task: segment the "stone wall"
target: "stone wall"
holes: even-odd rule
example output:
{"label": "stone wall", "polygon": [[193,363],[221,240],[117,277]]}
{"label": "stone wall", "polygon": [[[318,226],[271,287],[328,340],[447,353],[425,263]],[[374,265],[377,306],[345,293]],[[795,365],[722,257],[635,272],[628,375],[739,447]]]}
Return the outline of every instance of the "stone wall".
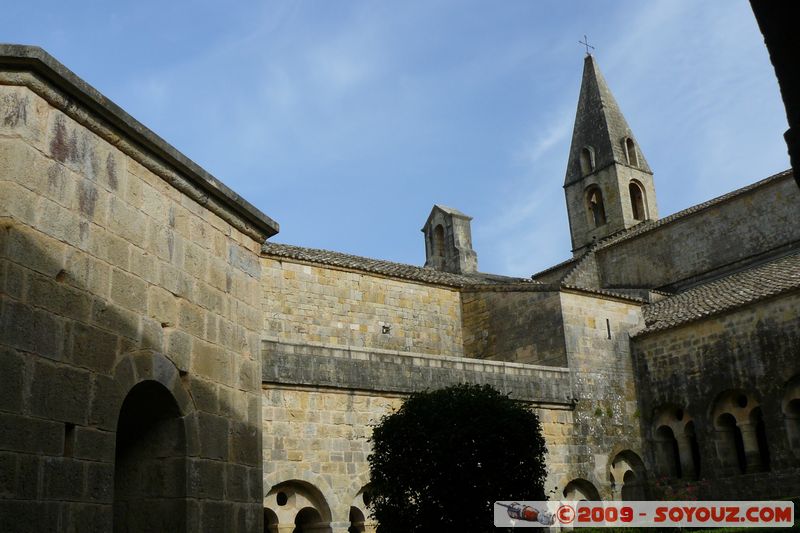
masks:
{"label": "stone wall", "polygon": [[[639,414],[631,357],[628,331],[639,329],[642,323],[640,308],[636,302],[602,297],[575,291],[561,291],[561,303],[565,332],[566,351],[576,400],[572,431],[574,436],[570,456],[572,478],[584,479],[592,483],[604,499],[616,496],[622,484],[619,478],[613,490],[609,481],[609,472],[615,457],[622,452],[631,452],[641,457],[643,453],[639,430]],[[641,478],[641,472],[634,473]]]}
{"label": "stone wall", "polygon": [[558,292],[518,291],[487,290],[465,291],[462,296],[462,310],[464,334],[464,356],[474,358],[565,367],[567,362],[564,341],[564,331],[561,313],[561,300]]}
{"label": "stone wall", "polygon": [[263,287],[264,328],[265,336],[283,342],[308,342],[340,347],[353,346],[442,355],[463,355],[460,296],[455,289],[387,278],[360,272],[340,270],[321,265],[305,264],[265,256],[262,260],[264,282]]}
{"label": "stone wall", "polygon": [[[195,531],[252,531],[261,529],[261,414],[259,341],[261,330],[259,241],[232,226],[233,220],[206,195],[205,207],[169,183],[180,183],[185,190],[199,177],[181,174],[144,148],[154,136],[125,115],[143,133],[134,141],[82,103],[90,100],[97,110],[111,105],[91,89],[58,77],[55,85],[29,72],[0,72],[0,377],[0,531],[112,530],[116,464],[125,445],[136,446],[136,431],[129,431],[125,442],[118,440],[118,421],[143,430],[169,416],[181,430],[168,434],[169,443],[178,471],[155,471],[172,498],[150,502],[150,512],[129,518],[141,527],[163,528],[165,516],[174,516],[170,527]],[[139,403],[129,392],[145,385],[159,391],[167,404]],[[119,418],[125,397],[128,415]],[[68,99],[59,87],[73,91]]]}
{"label": "stone wall", "polygon": [[[315,506],[321,506],[320,515],[324,517],[329,512],[334,530],[347,530],[350,506],[363,507],[363,501],[357,497],[369,483],[369,467],[367,459],[371,449],[369,441],[372,426],[401,405],[402,395],[340,389],[341,390],[266,385],[264,391],[264,451],[266,506],[274,511],[280,518],[282,510],[271,493],[271,487],[296,485],[301,491],[308,486],[307,493],[315,492],[311,487],[319,491],[321,498],[316,499]],[[534,409],[540,419],[548,450],[547,463],[549,474],[546,484],[548,490],[561,483],[567,465],[572,427],[572,414],[570,409],[552,407]],[[293,523],[293,514],[287,512],[281,523]]]}
{"label": "stone wall", "polygon": [[[370,451],[368,440],[371,435],[371,426],[402,403],[402,397],[398,395],[370,393],[362,391],[288,387],[269,385],[263,389],[264,465],[265,493],[269,493],[271,487],[285,482],[300,481],[308,483],[321,492],[333,522],[348,523],[349,511],[359,492],[369,481],[367,457]],[[324,517],[327,509],[319,509]],[[272,504],[276,513],[280,510]]]}
{"label": "stone wall", "polygon": [[730,197],[705,208],[695,210],[660,226],[657,230],[645,232],[598,250],[597,255],[603,286],[655,288],[691,282],[692,278],[722,267],[729,267],[764,252],[795,244],[800,240],[800,227],[796,222],[797,206],[800,202],[800,192],[790,173],[748,187],[746,191],[731,193]]}
{"label": "stone wall", "polygon": [[[791,399],[800,396],[800,387],[790,398],[792,383],[800,382],[800,333],[797,328],[800,311],[800,293],[794,292],[736,310],[726,314],[690,323],[670,329],[633,338],[633,348],[636,361],[642,428],[653,451],[646,459],[652,470],[674,477],[659,464],[655,452],[657,446],[655,433],[665,411],[680,409],[681,428],[689,421],[694,422],[699,453],[699,477],[712,481],[707,497],[715,499],[745,499],[757,493],[760,498],[780,498],[797,495],[800,491],[800,442],[790,435],[791,412],[784,413]],[[721,404],[731,392],[745,405],[733,408],[733,415],[752,413],[754,406],[760,406],[770,466],[768,470],[742,473],[736,466],[736,453],[727,453],[722,446],[719,418]],[[739,417],[738,423],[746,438],[752,419]],[[691,481],[694,476],[683,474],[683,481]]]}

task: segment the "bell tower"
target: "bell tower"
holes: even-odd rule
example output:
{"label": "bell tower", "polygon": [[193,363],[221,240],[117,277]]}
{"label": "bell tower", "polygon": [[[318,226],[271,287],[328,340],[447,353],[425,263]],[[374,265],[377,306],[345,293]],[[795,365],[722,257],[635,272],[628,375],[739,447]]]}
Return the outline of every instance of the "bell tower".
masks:
{"label": "bell tower", "polygon": [[573,254],[578,255],[594,242],[648,220],[654,220],[658,218],[653,174],[637,142],[592,55],[588,53],[584,61],[584,68],[564,186],[569,220]]}

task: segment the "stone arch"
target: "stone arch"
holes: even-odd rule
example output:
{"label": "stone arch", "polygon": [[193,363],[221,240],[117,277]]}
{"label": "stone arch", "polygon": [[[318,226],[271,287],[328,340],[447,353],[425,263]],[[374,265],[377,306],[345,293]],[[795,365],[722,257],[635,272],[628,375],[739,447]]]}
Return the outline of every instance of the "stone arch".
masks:
{"label": "stone arch", "polygon": [[784,392],[781,404],[781,409],[790,450],[793,452],[796,458],[800,458],[800,375],[798,375],[788,381],[784,388]]}
{"label": "stone arch", "polygon": [[628,165],[635,167],[639,166],[638,156],[635,143],[631,137],[625,137],[622,142],[623,146],[625,152]]}
{"label": "stone arch", "polygon": [[580,161],[581,173],[585,176],[592,173],[595,169],[595,156],[593,148],[589,146],[584,146],[580,152]]}
{"label": "stone arch", "polygon": [[741,389],[732,389],[720,393],[711,405],[711,418],[714,422],[716,434],[717,455],[722,465],[728,469],[729,473],[734,473],[736,467],[742,473],[763,471],[769,467],[769,456],[766,433],[763,424],[763,419],[759,403],[755,395]]}
{"label": "stone arch", "polygon": [[189,448],[196,444],[193,434],[188,428],[190,420],[189,415],[194,413],[193,402],[181,383],[178,370],[168,358],[154,351],[145,350],[126,354],[115,366],[113,383],[122,398],[117,410],[113,503],[114,531],[145,530],[186,531],[187,525],[187,500],[186,485]]}
{"label": "stone arch", "polygon": [[572,501],[600,501],[601,499],[598,491],[594,485],[588,480],[581,478],[575,478],[566,484],[562,492],[565,500]]}
{"label": "stone arch", "polygon": [[[129,391],[136,385],[144,381],[154,381],[161,384],[169,391],[176,403],[182,417],[194,413],[195,407],[193,399],[184,386],[178,368],[168,356],[152,350],[138,350],[127,353],[121,357],[114,367],[113,372],[113,378],[110,383],[105,381],[98,382],[98,393],[102,394],[102,399],[116,415]],[[115,416],[114,423],[115,431],[117,421]],[[189,445],[195,445],[198,443],[193,441]]]}
{"label": "stone arch", "polygon": [[648,217],[646,199],[644,188],[637,180],[631,180],[629,183],[629,195],[631,203],[632,215],[635,220],[640,221],[645,221]]}
{"label": "stone arch", "polygon": [[585,194],[588,218],[591,224],[596,228],[606,224],[606,214],[603,201],[603,195],[599,186],[595,184],[587,187]]}
{"label": "stone arch", "polygon": [[615,455],[611,462],[609,473],[612,484],[612,492],[616,498],[626,501],[637,501],[646,500],[645,488],[646,484],[646,473],[645,466],[639,455],[630,450],[623,450]]}
{"label": "stone arch", "polygon": [[371,485],[368,483],[360,488],[350,503],[350,509],[349,513],[350,527],[348,531],[358,533],[374,533],[378,523],[371,519],[371,514],[369,506],[371,495],[370,491]]}
{"label": "stone arch", "polygon": [[315,532],[329,532],[332,515],[330,506],[323,494],[315,485],[299,479],[291,479],[277,484],[268,491],[264,499],[264,508],[272,512],[278,520],[274,526],[276,530],[289,529],[289,526],[295,526],[293,530],[298,533]]}
{"label": "stone arch", "polygon": [[653,439],[655,456],[656,470],[660,475],[688,479],[697,479],[700,465],[699,447],[696,436],[694,420],[683,408],[673,404],[668,404],[656,409],[653,426]]}

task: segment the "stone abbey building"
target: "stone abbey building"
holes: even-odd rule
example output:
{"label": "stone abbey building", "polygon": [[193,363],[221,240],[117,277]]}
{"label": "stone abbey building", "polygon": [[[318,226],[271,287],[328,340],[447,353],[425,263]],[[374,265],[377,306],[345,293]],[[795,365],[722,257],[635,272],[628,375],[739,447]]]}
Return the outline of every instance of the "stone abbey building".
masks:
{"label": "stone abbey building", "polygon": [[800,192],[789,171],[660,219],[653,172],[591,55],[586,58],[565,183],[573,258],[526,279],[480,273],[471,241],[469,217],[452,208],[435,205],[423,229],[427,261],[420,267],[270,242],[279,226],[38,48],[3,45],[0,49],[0,531],[319,531],[375,531],[367,511],[369,427],[412,391],[463,382],[488,383],[531,405],[540,416],[548,448],[548,488],[564,499],[635,499],[663,497],[655,481],[663,478],[677,491],[706,479],[704,498],[781,498],[800,495]]}

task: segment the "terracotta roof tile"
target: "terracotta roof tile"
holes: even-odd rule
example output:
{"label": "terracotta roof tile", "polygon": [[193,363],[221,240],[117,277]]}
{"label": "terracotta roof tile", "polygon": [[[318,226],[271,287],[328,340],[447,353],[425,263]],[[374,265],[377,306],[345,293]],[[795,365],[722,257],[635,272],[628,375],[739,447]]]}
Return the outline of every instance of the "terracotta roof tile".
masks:
{"label": "terracotta roof tile", "polygon": [[343,268],[358,270],[397,278],[455,287],[462,287],[474,285],[515,284],[521,283],[530,284],[538,283],[529,279],[502,276],[480,273],[459,275],[428,268],[352,255],[343,253],[276,243],[267,242],[262,247],[262,253],[269,256],[285,258]]}
{"label": "terracotta roof tile", "polygon": [[640,334],[667,329],[678,325],[721,313],[740,306],[796,289],[800,289],[800,251],[769,262],[707,283],[643,307],[646,328],[637,334]]}

